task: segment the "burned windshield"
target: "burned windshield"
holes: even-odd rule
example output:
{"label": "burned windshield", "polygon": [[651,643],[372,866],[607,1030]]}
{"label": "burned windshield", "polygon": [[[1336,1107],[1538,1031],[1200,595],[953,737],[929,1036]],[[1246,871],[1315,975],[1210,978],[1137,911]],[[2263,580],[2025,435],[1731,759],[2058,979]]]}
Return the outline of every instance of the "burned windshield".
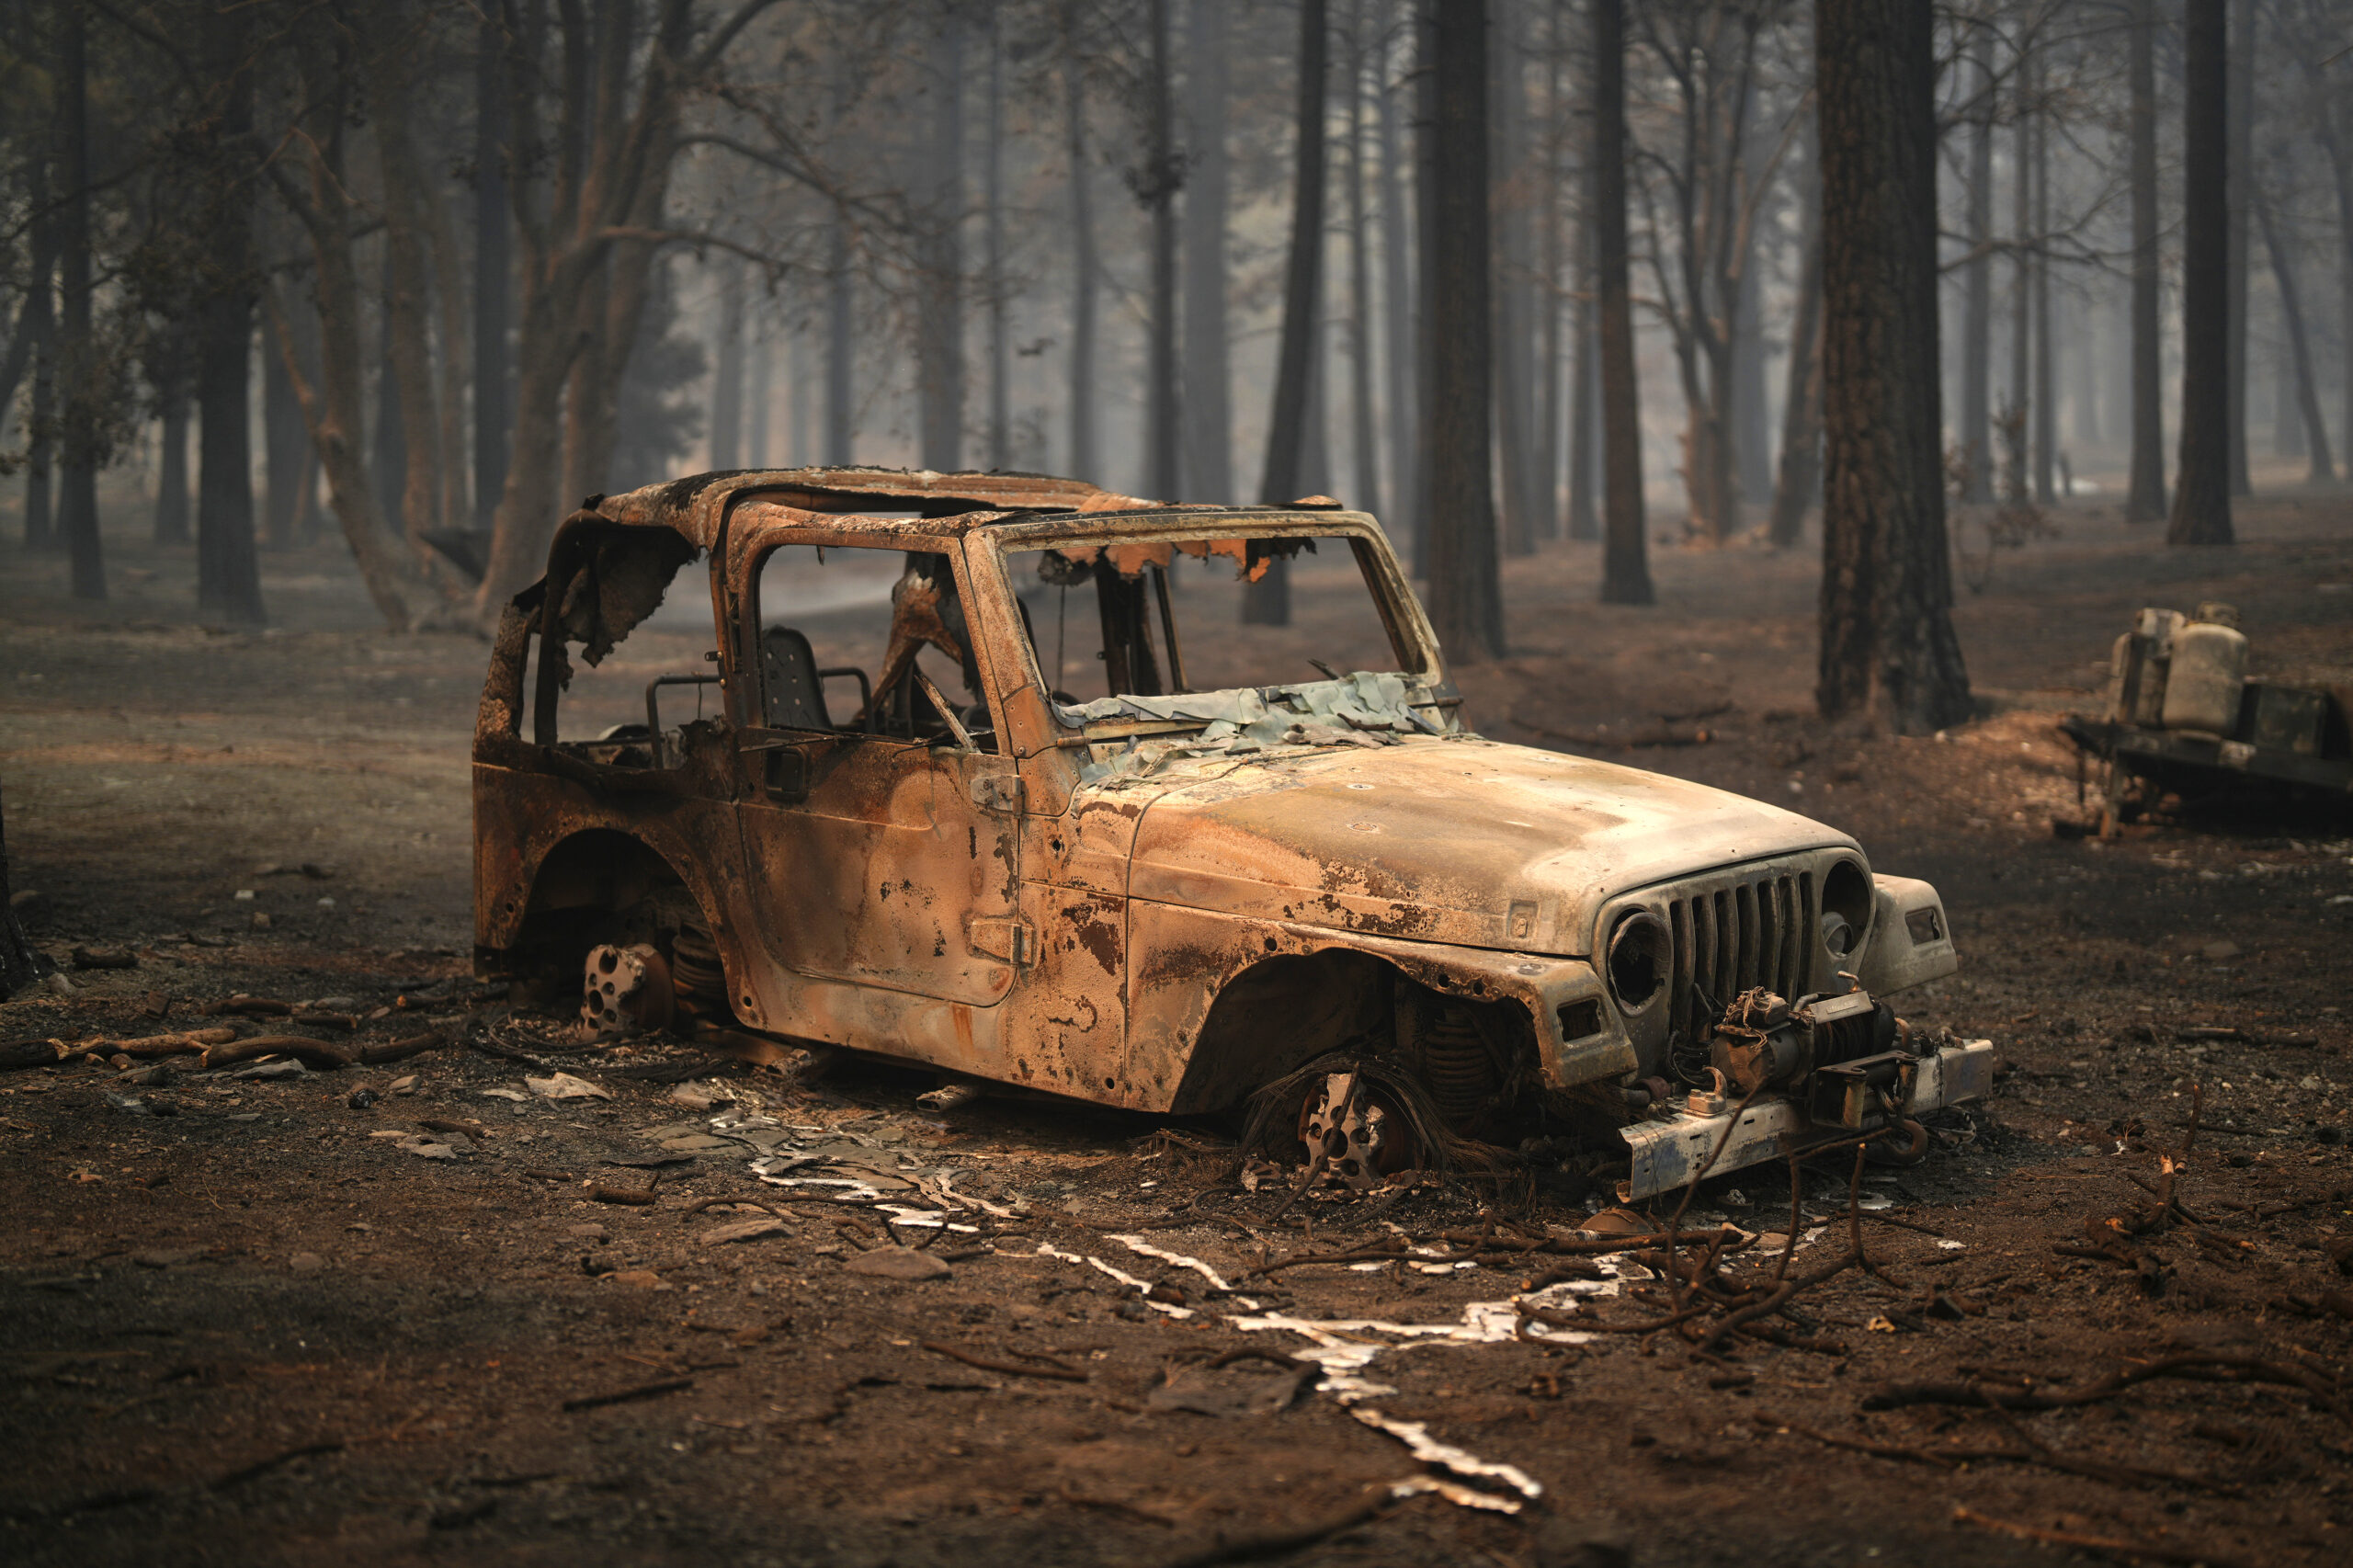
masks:
{"label": "burned windshield", "polygon": [[1114,699],[1151,699],[1329,682],[1353,672],[1418,673],[1418,660],[1392,638],[1357,544],[1345,535],[1256,538],[1223,537],[1100,545],[1064,544],[1008,551],[1006,558],[1043,683],[1067,719],[1101,715],[1074,712]]}

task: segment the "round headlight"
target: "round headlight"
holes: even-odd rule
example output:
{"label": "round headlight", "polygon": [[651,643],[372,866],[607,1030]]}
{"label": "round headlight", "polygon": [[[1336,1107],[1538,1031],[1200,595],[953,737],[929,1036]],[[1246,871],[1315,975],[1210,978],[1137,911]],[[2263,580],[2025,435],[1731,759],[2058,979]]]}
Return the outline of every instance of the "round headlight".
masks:
{"label": "round headlight", "polygon": [[1607,950],[1607,968],[1611,991],[1620,1008],[1630,1013],[1641,1011],[1665,991],[1671,962],[1671,942],[1665,924],[1647,911],[1636,910],[1620,916],[1611,936]]}
{"label": "round headlight", "polygon": [[1863,944],[1870,920],[1874,892],[1869,876],[1857,861],[1841,858],[1830,869],[1824,879],[1820,921],[1821,938],[1825,950],[1834,960],[1844,960],[1855,955]]}

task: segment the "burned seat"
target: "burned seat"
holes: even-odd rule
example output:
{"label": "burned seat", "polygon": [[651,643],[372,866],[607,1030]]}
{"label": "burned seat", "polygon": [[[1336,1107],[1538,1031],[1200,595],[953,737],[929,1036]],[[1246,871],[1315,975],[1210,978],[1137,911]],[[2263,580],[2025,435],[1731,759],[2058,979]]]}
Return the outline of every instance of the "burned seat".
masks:
{"label": "burned seat", "polygon": [[766,628],[761,638],[765,722],[770,728],[823,732],[835,730],[824,696],[824,681],[833,678],[854,678],[859,686],[861,710],[870,706],[870,689],[866,673],[855,667],[819,668],[807,635],[795,629],[779,625]]}

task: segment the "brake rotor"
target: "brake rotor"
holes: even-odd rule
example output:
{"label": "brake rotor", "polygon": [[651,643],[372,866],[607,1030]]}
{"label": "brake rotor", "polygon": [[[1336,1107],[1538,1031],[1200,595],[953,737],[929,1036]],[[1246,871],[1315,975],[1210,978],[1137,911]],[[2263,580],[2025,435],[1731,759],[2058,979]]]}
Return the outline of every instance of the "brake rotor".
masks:
{"label": "brake rotor", "polygon": [[1361,1192],[1370,1190],[1389,1176],[1418,1165],[1420,1152],[1408,1119],[1392,1098],[1357,1072],[1328,1074],[1322,1086],[1309,1096],[1302,1108],[1298,1133],[1312,1161],[1319,1152],[1324,1155],[1323,1180]]}

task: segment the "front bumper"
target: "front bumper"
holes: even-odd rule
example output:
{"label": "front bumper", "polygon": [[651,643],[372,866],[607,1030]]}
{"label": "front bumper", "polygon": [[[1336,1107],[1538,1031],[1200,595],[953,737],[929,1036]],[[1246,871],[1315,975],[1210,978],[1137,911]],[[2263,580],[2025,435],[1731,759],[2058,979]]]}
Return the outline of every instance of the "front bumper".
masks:
{"label": "front bumper", "polygon": [[[1688,1109],[1632,1124],[1620,1131],[1632,1152],[1630,1178],[1619,1186],[1620,1201],[1630,1202],[1683,1187],[1702,1171],[1712,1177],[1848,1136],[1856,1130],[1851,1119],[1836,1119],[1821,1096],[1792,1091],[1760,1096],[1744,1109],[1730,1107],[1713,1115]],[[1992,1086],[1993,1042],[1982,1039],[1898,1060],[1901,1111],[1907,1118],[1984,1096]]]}

